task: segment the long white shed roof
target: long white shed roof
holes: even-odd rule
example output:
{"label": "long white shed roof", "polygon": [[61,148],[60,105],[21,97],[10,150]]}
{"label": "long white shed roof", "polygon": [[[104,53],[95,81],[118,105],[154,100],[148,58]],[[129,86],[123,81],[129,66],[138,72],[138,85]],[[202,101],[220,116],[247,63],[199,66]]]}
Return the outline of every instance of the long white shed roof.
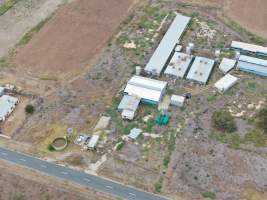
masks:
{"label": "long white shed roof", "polygon": [[206,84],[208,80],[214,66],[215,62],[215,61],[208,58],[202,57],[196,57],[193,64],[190,69],[190,70],[187,76],[187,79],[191,80],[204,84]]}
{"label": "long white shed roof", "polygon": [[267,54],[267,47],[265,47],[257,45],[241,42],[236,41],[232,41],[231,46],[232,48],[248,51],[254,53],[256,53]]}
{"label": "long white shed roof", "polygon": [[179,41],[182,35],[187,27],[189,23],[191,18],[178,14],[175,18],[171,25],[158,46],[145,68],[145,71],[154,74],[159,75],[162,71],[170,55],[175,47],[175,45],[180,42]]}
{"label": "long white shed roof", "polygon": [[129,95],[136,96],[143,99],[147,99],[152,101],[159,102],[161,98],[162,94],[162,93],[165,89],[167,85],[167,82],[157,80],[139,76],[133,76],[128,82],[126,87],[124,91],[126,93]]}

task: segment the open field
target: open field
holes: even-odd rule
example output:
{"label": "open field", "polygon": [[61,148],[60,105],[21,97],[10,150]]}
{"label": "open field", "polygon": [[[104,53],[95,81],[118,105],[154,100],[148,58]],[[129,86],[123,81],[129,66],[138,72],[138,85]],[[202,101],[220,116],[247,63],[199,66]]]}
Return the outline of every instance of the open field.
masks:
{"label": "open field", "polygon": [[71,78],[90,66],[98,56],[104,46],[112,35],[116,32],[119,25],[122,20],[126,15],[131,7],[133,0],[108,1],[100,0],[94,0],[90,1],[84,0],[77,0],[60,8],[55,15],[30,42],[20,49],[18,50],[15,62],[21,69],[26,70],[38,77],[43,77],[60,79],[61,77],[66,78]]}
{"label": "open field", "polygon": [[0,17],[0,58],[7,56],[8,52],[14,47],[22,36],[34,26],[44,19],[48,16],[52,14],[63,1],[64,0],[26,0],[24,1],[20,1],[14,5],[11,9],[1,16]]}

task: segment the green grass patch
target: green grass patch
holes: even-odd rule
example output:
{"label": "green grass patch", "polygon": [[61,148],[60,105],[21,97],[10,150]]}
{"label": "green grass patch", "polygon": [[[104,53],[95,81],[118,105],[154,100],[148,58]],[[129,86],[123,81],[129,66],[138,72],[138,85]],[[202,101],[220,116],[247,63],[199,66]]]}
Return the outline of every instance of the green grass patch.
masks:
{"label": "green grass patch", "polygon": [[210,191],[205,191],[207,192],[203,192],[202,195],[204,198],[215,199],[216,195],[215,193]]}
{"label": "green grass patch", "polygon": [[214,94],[210,95],[207,97],[207,100],[208,102],[212,102],[216,100],[217,99],[216,95],[212,95]]}
{"label": "green grass patch", "polygon": [[244,139],[244,143],[251,143],[258,147],[266,146],[267,139],[267,135],[261,130],[256,129],[246,134]]}
{"label": "green grass patch", "polygon": [[228,144],[229,146],[229,147],[237,149],[239,148],[241,143],[242,143],[242,141],[240,137],[237,133],[233,132],[235,133],[229,133],[217,132],[213,131],[210,135],[210,138],[215,140],[221,143]]}
{"label": "green grass patch", "polygon": [[161,177],[158,182],[155,183],[154,187],[156,192],[159,193],[161,192],[162,188],[163,178]]}
{"label": "green grass patch", "polygon": [[248,90],[253,91],[253,92],[256,91],[257,87],[256,82],[250,81],[247,83],[247,86]]}
{"label": "green grass patch", "polygon": [[15,5],[18,1],[19,0],[7,0],[5,3],[0,6],[0,16],[4,14]]}
{"label": "green grass patch", "polygon": [[36,33],[38,33],[41,29],[51,17],[49,17],[45,19],[40,22],[28,32],[21,38],[17,45],[18,46],[22,46],[27,44],[32,38]]}

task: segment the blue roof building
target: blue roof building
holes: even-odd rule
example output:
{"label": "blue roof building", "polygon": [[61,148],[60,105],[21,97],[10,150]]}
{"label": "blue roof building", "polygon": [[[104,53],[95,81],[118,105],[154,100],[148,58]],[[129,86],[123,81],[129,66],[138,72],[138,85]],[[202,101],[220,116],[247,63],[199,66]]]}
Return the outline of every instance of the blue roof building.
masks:
{"label": "blue roof building", "polygon": [[239,70],[247,72],[256,74],[257,75],[263,76],[267,76],[267,60],[265,60],[248,56],[242,55],[241,55],[238,62],[237,67]]}

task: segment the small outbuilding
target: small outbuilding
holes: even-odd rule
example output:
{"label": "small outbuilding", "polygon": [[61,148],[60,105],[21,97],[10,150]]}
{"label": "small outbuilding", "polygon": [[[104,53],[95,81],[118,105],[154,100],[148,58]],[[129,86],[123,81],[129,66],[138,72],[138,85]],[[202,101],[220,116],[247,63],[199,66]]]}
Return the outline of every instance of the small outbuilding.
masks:
{"label": "small outbuilding", "polygon": [[236,60],[225,58],[223,58],[219,66],[220,71],[224,74],[225,74],[232,70],[235,66],[236,62]]}
{"label": "small outbuilding", "polygon": [[233,76],[230,74],[226,74],[225,76],[215,83],[214,87],[221,93],[223,93],[229,89],[237,83],[238,79],[237,77]]}
{"label": "small outbuilding", "polygon": [[179,107],[183,107],[184,106],[185,98],[184,96],[174,95],[172,95],[171,98],[171,105],[178,106]]}
{"label": "small outbuilding", "polygon": [[93,150],[96,148],[99,138],[99,135],[92,135],[91,140],[90,138],[88,145],[87,143],[87,148]]}
{"label": "small outbuilding", "polygon": [[132,130],[131,128],[130,134],[128,136],[130,139],[135,140],[139,137],[142,132],[142,130],[137,128],[133,128]]}
{"label": "small outbuilding", "polygon": [[122,118],[125,119],[133,120],[135,115],[136,109],[137,111],[140,102],[140,98],[136,96],[124,95],[118,107],[118,110],[123,113],[121,113]]}

